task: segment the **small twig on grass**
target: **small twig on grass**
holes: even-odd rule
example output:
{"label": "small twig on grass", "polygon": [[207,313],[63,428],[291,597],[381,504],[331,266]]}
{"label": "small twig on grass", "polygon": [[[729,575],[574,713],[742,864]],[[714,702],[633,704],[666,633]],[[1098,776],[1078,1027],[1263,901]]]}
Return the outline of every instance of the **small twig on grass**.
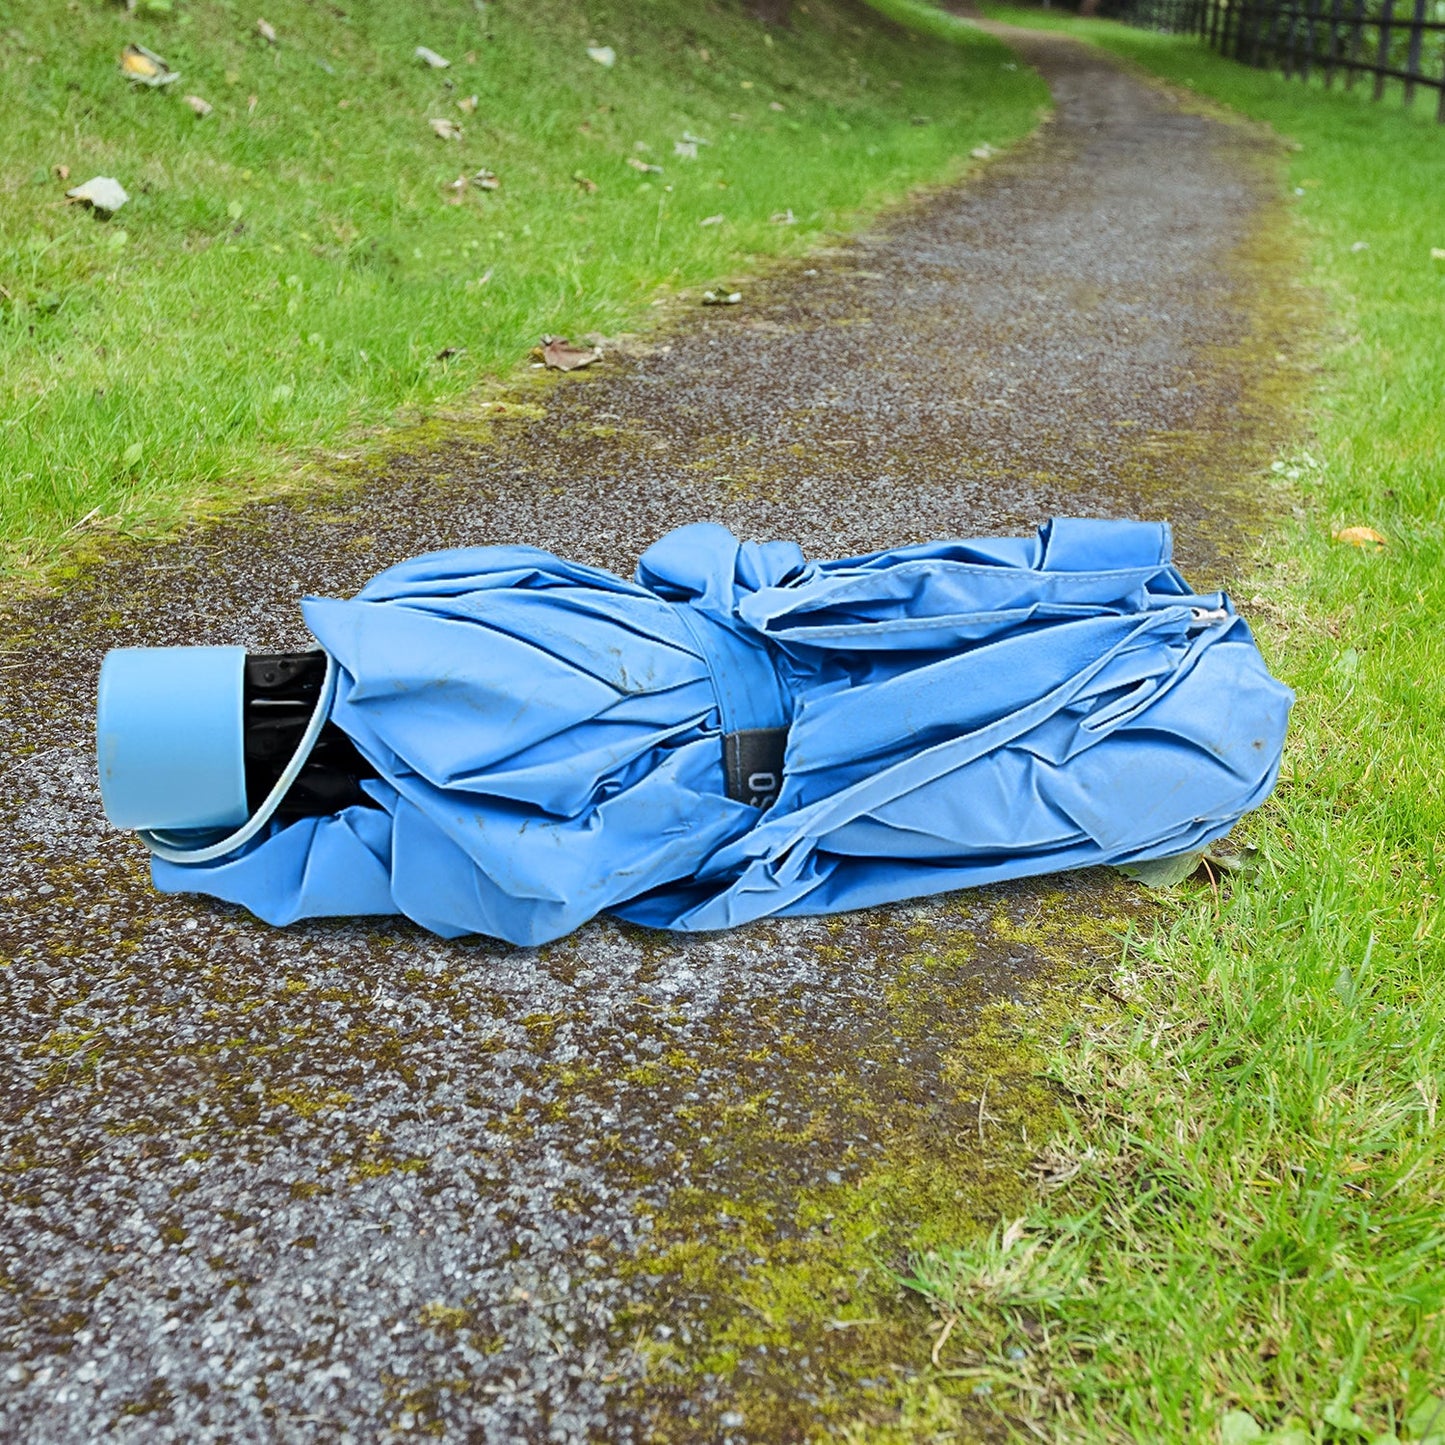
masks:
{"label": "small twig on grass", "polygon": [[90,512],[66,529],[60,536],[64,537],[82,529],[101,512],[101,506],[96,506]]}
{"label": "small twig on grass", "polygon": [[1206,856],[1201,859],[1201,865],[1206,872],[1206,876],[1214,895],[1214,905],[1216,917],[1218,916],[1221,904],[1220,893],[1216,873],[1216,868],[1209,858]]}
{"label": "small twig on grass", "polygon": [[1095,979],[1092,984],[1099,993],[1125,1008],[1130,1007],[1129,1000],[1107,985]]}
{"label": "small twig on grass", "polygon": [[941,1368],[940,1354],[958,1320],[958,1315],[950,1315],[944,1323],[942,1329],[931,1350],[931,1359],[935,1368]]}

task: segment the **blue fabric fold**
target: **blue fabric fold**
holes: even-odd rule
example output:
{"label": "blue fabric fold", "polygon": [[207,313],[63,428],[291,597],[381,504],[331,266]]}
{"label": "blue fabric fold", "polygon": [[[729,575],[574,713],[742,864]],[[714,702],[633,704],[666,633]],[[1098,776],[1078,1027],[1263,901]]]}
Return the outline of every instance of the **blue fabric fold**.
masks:
{"label": "blue fabric fold", "polygon": [[[152,864],[161,890],[205,892],[243,904],[272,924],[325,915],[399,913],[446,937],[479,932],[529,946],[562,936],[601,911],[671,930],[714,930],[769,916],[842,910],[1060,869],[1169,856],[1206,845],[1266,798],[1277,776],[1292,693],[1270,675],[1246,625],[1222,594],[1196,595],[1172,564],[1167,524],[1057,519],[1031,537],[939,542],[835,561],[810,562],[794,544],[741,542],[715,523],[680,528],[648,549],[632,582],[522,546],[434,553],[387,570],[349,601],[305,599],[305,621],[341,670],[332,717],[381,774],[370,790],[376,806],[280,825],[233,856],[208,865]],[[721,737],[735,728],[788,727],[781,794],[766,813],[728,797]]]}

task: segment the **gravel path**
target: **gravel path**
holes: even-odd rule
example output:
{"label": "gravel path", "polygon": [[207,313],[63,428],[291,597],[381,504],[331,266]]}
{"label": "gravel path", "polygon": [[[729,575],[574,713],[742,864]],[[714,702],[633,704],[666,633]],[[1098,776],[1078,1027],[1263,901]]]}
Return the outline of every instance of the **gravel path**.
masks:
{"label": "gravel path", "polygon": [[[1017,42],[1052,84],[1059,114],[1034,143],[851,243],[748,290],[744,306],[698,313],[580,377],[520,383],[490,437],[411,456],[357,490],[295,506],[267,505],[160,546],[117,548],[57,598],[9,606],[0,713],[0,884],[5,1028],[0,1236],[0,1437],[36,1441],[365,1440],[426,1431],[464,1440],[799,1439],[819,1417],[887,1421],[890,1382],[928,1365],[927,1315],[867,1268],[807,1327],[756,1303],[756,1286],[822,1259],[851,1198],[892,1201],[871,1250],[896,1267],[927,1191],[896,1182],[945,1172],[956,1215],[991,1222],[1017,1180],[1028,1139],[974,1144],[994,1117],[1027,1121],[1028,1077],[989,1063],[980,1022],[999,999],[1048,1013],[1064,943],[1047,921],[1137,908],[1134,892],[1100,876],[980,895],[685,940],[601,922],[538,952],[437,940],[386,920],[267,930],[231,908],[150,893],[140,848],[104,827],[90,761],[93,678],[107,647],[197,641],[300,646],[298,594],[346,595],[393,560],[436,547],[521,540],[624,571],[665,528],[702,517],[834,555],[946,535],[1031,527],[1052,512],[1170,516],[1187,562],[1225,580],[1255,510],[1239,488],[1281,433],[1292,282],[1276,231],[1271,148],[1250,132],[1192,113],[1071,41],[1030,36]],[[877,1333],[816,1325],[851,1302],[884,1312]]]}

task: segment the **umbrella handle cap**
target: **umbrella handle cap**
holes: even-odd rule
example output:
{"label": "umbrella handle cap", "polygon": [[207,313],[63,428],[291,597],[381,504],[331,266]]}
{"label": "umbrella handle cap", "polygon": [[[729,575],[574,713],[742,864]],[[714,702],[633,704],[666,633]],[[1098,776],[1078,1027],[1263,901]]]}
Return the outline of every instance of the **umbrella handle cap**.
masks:
{"label": "umbrella handle cap", "polygon": [[247,820],[243,722],[245,648],[240,646],[142,647],[111,650],[102,664],[97,699],[97,758],[103,809],[114,826],[135,830],[209,830],[233,828]]}

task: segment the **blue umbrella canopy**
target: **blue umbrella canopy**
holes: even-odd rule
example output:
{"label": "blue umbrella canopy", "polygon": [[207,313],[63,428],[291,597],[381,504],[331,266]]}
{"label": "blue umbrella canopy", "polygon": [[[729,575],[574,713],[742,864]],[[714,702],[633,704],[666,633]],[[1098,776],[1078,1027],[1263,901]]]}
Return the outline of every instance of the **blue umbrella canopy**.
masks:
{"label": "blue umbrella canopy", "polygon": [[1170,561],[1171,533],[1164,523],[1055,519],[1033,537],[938,542],[836,561],[810,562],[795,544],[740,542],[721,526],[697,523],[668,534],[644,554],[633,582],[523,546],[432,553],[385,571],[349,601],[306,598],[303,616],[339,677],[330,717],[378,774],[363,785],[370,804],[272,824],[230,855],[203,863],[152,862],[157,887],[237,901],[274,925],[325,915],[403,914],[444,937],[480,932],[526,946],[550,941],[602,911],[655,927],[708,931],[774,915],[826,913],[1084,865],[1137,863],[1201,849],[1265,799],[1276,780],[1292,693],[1269,674],[1246,625],[1223,594],[1196,595]]}

